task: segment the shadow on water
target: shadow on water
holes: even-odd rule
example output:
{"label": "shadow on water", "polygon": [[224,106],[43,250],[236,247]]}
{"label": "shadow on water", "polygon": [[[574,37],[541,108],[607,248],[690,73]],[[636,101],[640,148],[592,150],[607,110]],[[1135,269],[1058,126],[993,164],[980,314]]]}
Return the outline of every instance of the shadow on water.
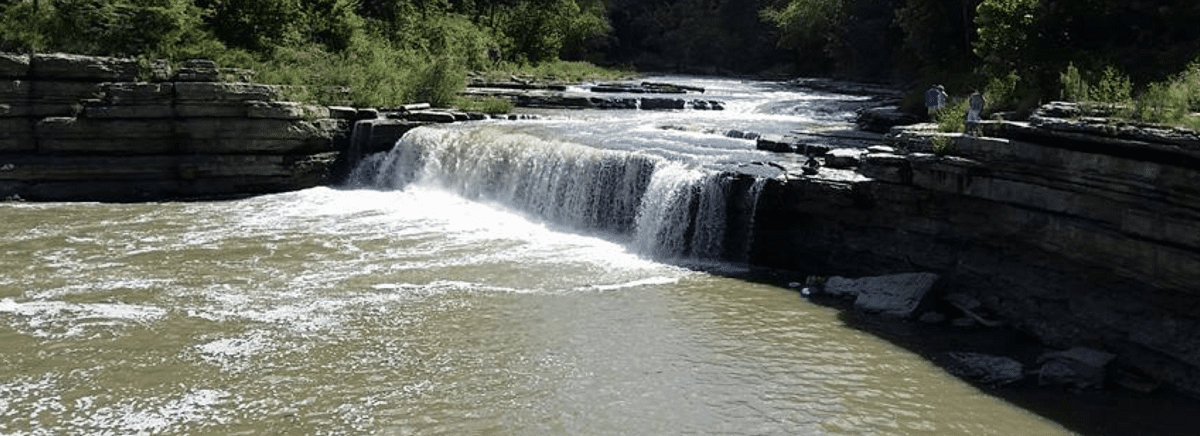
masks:
{"label": "shadow on water", "polygon": [[[1039,355],[1052,350],[1033,337],[1011,328],[959,328],[941,324],[927,324],[916,321],[888,319],[855,311],[849,301],[829,298],[802,298],[809,303],[839,309],[838,319],[847,327],[873,335],[919,356],[952,374],[947,352],[972,352],[1013,358],[1025,365],[1026,377],[1018,382],[1002,386],[986,385],[958,377],[983,392],[1057,423],[1067,429],[1085,436],[1192,436],[1200,434],[1200,400],[1166,388],[1149,393],[1142,393],[1120,387],[1108,380],[1104,389],[1079,390],[1052,386],[1039,386],[1036,375],[1029,375]],[[752,268],[749,272],[734,272],[721,268],[713,268],[706,271],[723,276],[778,287],[800,295],[799,291],[787,287],[790,282],[803,281],[805,275],[795,272]]]}

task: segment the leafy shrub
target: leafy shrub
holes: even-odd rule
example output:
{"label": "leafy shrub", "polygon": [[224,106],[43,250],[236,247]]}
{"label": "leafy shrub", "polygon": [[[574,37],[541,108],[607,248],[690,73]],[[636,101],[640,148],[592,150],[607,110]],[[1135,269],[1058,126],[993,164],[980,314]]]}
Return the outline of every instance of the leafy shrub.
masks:
{"label": "leafy shrub", "polygon": [[435,58],[418,72],[413,83],[412,93],[413,101],[427,102],[434,106],[443,107],[452,105],[458,93],[465,85],[466,75],[465,70],[459,67],[451,56],[444,55]]}
{"label": "leafy shrub", "polygon": [[167,56],[179,46],[197,38],[200,12],[189,0],[56,0],[39,2],[20,2],[7,6],[0,14],[0,49],[15,51],[62,51],[85,54],[127,56]]}
{"label": "leafy shrub", "polygon": [[1141,121],[1153,123],[1183,125],[1196,129],[1200,129],[1200,120],[1191,114],[1200,110],[1200,63],[1194,62],[1184,71],[1171,80],[1151,84],[1139,98],[1135,107],[1134,117]]}
{"label": "leafy shrub", "polygon": [[1109,104],[1125,104],[1131,102],[1132,86],[1130,79],[1125,75],[1112,66],[1107,66],[1099,80],[1089,91],[1091,99],[1097,102]]}
{"label": "leafy shrub", "polygon": [[1065,100],[1073,102],[1082,102],[1088,100],[1090,94],[1089,85],[1083,78],[1078,68],[1072,62],[1060,76],[1060,82],[1062,86],[1062,90],[1061,97]]}
{"label": "leafy shrub", "polygon": [[966,129],[966,116],[969,103],[968,99],[961,99],[951,102],[933,114],[933,119],[938,124],[940,131],[949,133],[964,132]]}
{"label": "leafy shrub", "polygon": [[988,83],[984,89],[983,95],[987,104],[984,110],[990,112],[999,109],[1013,109],[1022,110],[1022,101],[1023,99],[1019,91],[1021,83],[1021,78],[1014,72],[1010,72],[1009,74],[992,78]]}
{"label": "leafy shrub", "polygon": [[457,98],[454,105],[459,108],[466,111],[475,111],[490,114],[503,114],[511,112],[513,105],[511,101],[503,98],[493,97],[487,98]]}
{"label": "leafy shrub", "polygon": [[935,155],[942,156],[950,155],[956,151],[956,143],[953,137],[942,135],[933,135],[929,139],[931,150]]}
{"label": "leafy shrub", "polygon": [[1061,95],[1067,100],[1080,103],[1085,107],[1091,110],[1116,116],[1129,116],[1130,105],[1133,101],[1132,96],[1132,83],[1128,77],[1112,66],[1107,66],[1101,74],[1094,81],[1090,80],[1073,64],[1069,64],[1065,71],[1059,75],[1062,89]]}
{"label": "leafy shrub", "polygon": [[54,10],[50,8],[37,8],[34,3],[24,2],[18,2],[3,9],[0,14],[0,50],[12,52],[25,52],[33,50],[41,51],[51,46],[54,38]]}
{"label": "leafy shrub", "polygon": [[602,68],[588,62],[578,61],[556,61],[543,63],[534,66],[520,65],[513,63],[502,63],[483,73],[486,80],[498,82],[507,80],[514,75],[531,75],[544,80],[564,82],[611,81],[633,78],[635,74],[631,71],[613,68]]}

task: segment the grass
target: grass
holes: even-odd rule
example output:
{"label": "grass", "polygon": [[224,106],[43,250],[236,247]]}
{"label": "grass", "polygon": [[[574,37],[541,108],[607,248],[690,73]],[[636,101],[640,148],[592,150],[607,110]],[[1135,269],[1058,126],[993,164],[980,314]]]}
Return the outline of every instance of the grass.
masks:
{"label": "grass", "polygon": [[1110,117],[1145,123],[1188,128],[1200,131],[1200,117],[1195,113],[1200,111],[1200,62],[1193,62],[1186,70],[1167,80],[1146,85],[1144,90],[1135,97],[1133,93],[1134,87],[1126,76],[1110,66],[1091,81],[1072,64],[1060,76],[1064,99],[1079,103],[1086,111],[1100,113]]}
{"label": "grass", "polygon": [[509,113],[513,107],[513,103],[507,99],[495,97],[480,98],[460,97],[455,100],[454,105],[461,110],[479,112],[492,115]]}
{"label": "grass", "polygon": [[634,71],[623,69],[615,69],[600,67],[588,62],[574,61],[555,61],[532,66],[509,63],[503,63],[481,74],[486,81],[509,81],[513,76],[530,78],[536,81],[560,83],[578,83],[594,81],[607,81],[631,79],[637,76]]}
{"label": "grass", "polygon": [[1200,62],[1192,62],[1185,71],[1166,81],[1150,84],[1138,99],[1134,107],[1134,118],[1140,121],[1184,127],[1200,131],[1200,117],[1195,113],[1200,111]]}

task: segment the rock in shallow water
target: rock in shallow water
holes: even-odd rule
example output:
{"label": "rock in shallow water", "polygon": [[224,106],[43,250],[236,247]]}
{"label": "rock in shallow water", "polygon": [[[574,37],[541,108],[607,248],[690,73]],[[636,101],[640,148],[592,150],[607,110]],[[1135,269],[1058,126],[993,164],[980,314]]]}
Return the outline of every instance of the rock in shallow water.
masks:
{"label": "rock in shallow water", "polygon": [[947,370],[958,376],[984,384],[995,385],[1005,385],[1021,380],[1024,376],[1024,366],[1019,362],[1010,358],[969,352],[951,352],[946,354],[949,359]]}
{"label": "rock in shallow water", "polygon": [[901,318],[911,318],[925,296],[932,288],[939,278],[938,274],[928,273],[908,273],[895,275],[850,279],[839,277],[831,277],[826,283],[824,292],[837,297],[852,296],[856,297],[854,305],[856,309],[871,313],[878,313],[885,316]]}
{"label": "rock in shallow water", "polygon": [[1047,353],[1038,358],[1038,362],[1041,366],[1038,374],[1039,385],[1067,385],[1082,389],[1102,387],[1106,376],[1106,366],[1115,359],[1115,355],[1102,351],[1081,347],[1076,347],[1069,350]]}

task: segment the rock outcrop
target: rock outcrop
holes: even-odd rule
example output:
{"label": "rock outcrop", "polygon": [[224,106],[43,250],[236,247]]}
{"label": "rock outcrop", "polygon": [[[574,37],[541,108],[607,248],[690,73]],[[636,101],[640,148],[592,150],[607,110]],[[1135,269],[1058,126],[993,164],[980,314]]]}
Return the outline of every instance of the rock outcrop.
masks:
{"label": "rock outcrop", "polygon": [[631,110],[724,110],[726,105],[723,101],[671,96],[667,97],[646,97],[645,94],[668,94],[703,93],[703,89],[678,85],[657,83],[627,84],[612,84],[592,86],[585,91],[580,90],[572,91],[567,87],[559,85],[554,86],[529,84],[518,82],[490,83],[477,82],[470,85],[464,94],[475,97],[505,98],[513,102],[517,107],[540,108]]}
{"label": "rock outcrop", "polygon": [[825,167],[807,177],[798,170],[765,186],[758,204],[751,262],[819,275],[873,276],[911,270],[937,272],[948,290],[974,297],[988,314],[1061,350],[1084,345],[1117,355],[1114,366],[1129,367],[1194,394],[1200,394],[1200,200],[1200,147],[1195,131],[1053,116],[1071,108],[1043,112],[1029,122],[990,121],[979,124],[979,136],[940,133],[920,127],[895,129],[886,142],[897,150],[875,149],[863,154],[854,170]]}
{"label": "rock outcrop", "polygon": [[89,200],[126,201],[229,196],[296,190],[323,184],[339,154],[334,139],[345,132],[349,120],[332,118],[329,108],[281,101],[281,87],[250,83],[219,82],[220,74],[212,61],[190,61],[173,74],[169,65],[158,61],[145,65],[137,60],[57,54],[16,55],[0,53],[0,169],[0,197],[36,200]]}
{"label": "rock outcrop", "polygon": [[895,318],[912,318],[921,303],[939,278],[936,274],[926,273],[908,273],[894,275],[849,279],[838,276],[829,278],[824,287],[824,293],[839,298],[850,297],[854,299],[854,307],[858,310]]}

